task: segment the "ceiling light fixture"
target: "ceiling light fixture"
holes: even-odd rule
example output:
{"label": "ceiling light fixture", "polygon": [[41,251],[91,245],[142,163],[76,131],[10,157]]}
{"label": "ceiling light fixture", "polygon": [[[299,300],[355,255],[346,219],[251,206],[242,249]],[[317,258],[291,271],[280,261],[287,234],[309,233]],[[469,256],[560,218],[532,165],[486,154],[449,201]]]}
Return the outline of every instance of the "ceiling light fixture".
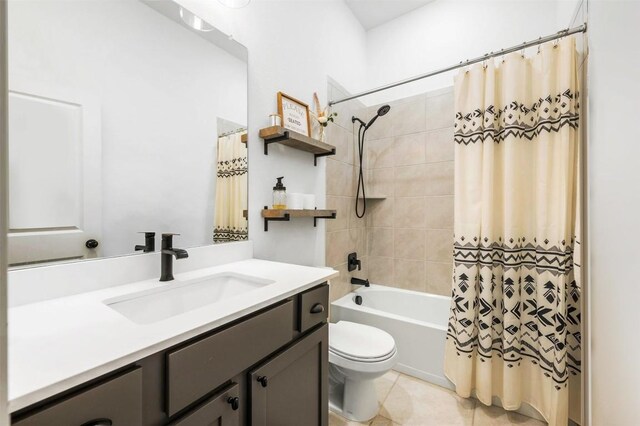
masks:
{"label": "ceiling light fixture", "polygon": [[251,0],[218,0],[221,4],[227,7],[236,9],[245,7],[249,4]]}
{"label": "ceiling light fixture", "polygon": [[196,30],[204,32],[209,32],[215,29],[212,25],[209,24],[201,18],[186,9],[180,7],[180,17],[187,25]]}

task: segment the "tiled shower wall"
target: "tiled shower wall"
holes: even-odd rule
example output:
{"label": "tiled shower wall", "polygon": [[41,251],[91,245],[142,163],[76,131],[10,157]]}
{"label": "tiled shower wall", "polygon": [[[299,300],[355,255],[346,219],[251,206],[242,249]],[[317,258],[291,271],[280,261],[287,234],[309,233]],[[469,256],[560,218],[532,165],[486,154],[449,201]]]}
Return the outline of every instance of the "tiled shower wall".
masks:
{"label": "tiled shower wall", "polygon": [[[391,286],[443,295],[450,295],[453,256],[454,157],[453,126],[454,121],[453,88],[448,88],[390,103],[391,111],[372,126],[367,135],[367,159],[369,178],[368,193],[375,196],[382,195],[387,198],[368,202],[367,222],[368,274],[372,282]],[[378,107],[370,107],[367,116],[374,114]]]}
{"label": "tiled shower wall", "polygon": [[[369,263],[366,254],[366,241],[365,220],[357,218],[354,213],[356,173],[355,162],[355,143],[353,139],[353,124],[350,117],[358,114],[364,107],[361,102],[355,100],[335,105],[332,110],[338,113],[336,122],[329,125],[326,129],[327,142],[336,146],[336,155],[327,157],[326,168],[326,203],[328,208],[337,210],[337,219],[326,221],[326,265],[332,267],[340,272],[340,277],[331,281],[330,292],[331,302],[350,292],[352,287],[350,283],[351,276],[366,278],[367,267]],[[352,274],[347,271],[347,255],[352,252],[357,252],[362,261],[362,271],[356,271]],[[335,99],[344,97],[348,94],[334,82],[330,82],[328,87],[329,99]]]}
{"label": "tiled shower wall", "polygon": [[[387,197],[382,199],[368,199],[365,219],[358,219],[354,212],[357,171],[357,148],[351,116],[355,115],[366,121],[374,116],[379,106],[367,107],[356,101],[335,105],[339,120],[327,128],[327,142],[337,146],[337,156],[327,158],[327,207],[338,209],[337,220],[327,221],[326,264],[340,271],[340,277],[331,283],[331,299],[334,300],[351,291],[350,276],[367,277],[373,283],[450,296],[452,261],[453,225],[453,88],[449,88],[392,102],[390,112],[379,119],[367,132],[365,147],[365,161],[368,197]],[[346,265],[347,253],[357,251],[363,265],[362,271],[348,273]],[[332,99],[347,95],[334,83],[330,83],[329,90]]]}

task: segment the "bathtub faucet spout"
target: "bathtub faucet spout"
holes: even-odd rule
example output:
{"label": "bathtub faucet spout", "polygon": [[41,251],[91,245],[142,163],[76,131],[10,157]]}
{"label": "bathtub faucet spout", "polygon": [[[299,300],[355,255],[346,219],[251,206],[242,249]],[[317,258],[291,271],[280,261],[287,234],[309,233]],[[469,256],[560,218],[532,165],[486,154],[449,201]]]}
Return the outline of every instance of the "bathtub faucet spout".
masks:
{"label": "bathtub faucet spout", "polygon": [[363,285],[366,287],[370,287],[370,284],[368,279],[361,279],[353,277],[351,279],[351,284],[356,285]]}

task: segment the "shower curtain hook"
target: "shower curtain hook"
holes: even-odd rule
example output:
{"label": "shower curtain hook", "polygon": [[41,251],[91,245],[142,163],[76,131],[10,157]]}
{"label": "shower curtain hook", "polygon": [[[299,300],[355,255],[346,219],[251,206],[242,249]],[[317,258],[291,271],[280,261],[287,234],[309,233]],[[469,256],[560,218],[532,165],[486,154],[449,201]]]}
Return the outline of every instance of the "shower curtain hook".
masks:
{"label": "shower curtain hook", "polygon": [[523,46],[520,52],[521,54],[521,56],[524,60],[525,56],[525,50],[526,42],[522,42]]}
{"label": "shower curtain hook", "polygon": [[539,42],[537,46],[537,53],[539,54],[541,51],[541,43],[540,41],[542,40],[542,36],[540,36],[538,40]]}
{"label": "shower curtain hook", "polygon": [[500,51],[502,55],[501,56],[501,63],[504,63],[505,62],[504,49],[502,48],[501,47]]}

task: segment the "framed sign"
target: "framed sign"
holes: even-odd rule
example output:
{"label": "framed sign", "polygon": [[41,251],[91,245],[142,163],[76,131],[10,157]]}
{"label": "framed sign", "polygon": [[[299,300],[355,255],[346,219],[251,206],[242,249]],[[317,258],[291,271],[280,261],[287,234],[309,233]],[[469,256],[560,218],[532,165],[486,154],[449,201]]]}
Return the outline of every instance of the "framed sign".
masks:
{"label": "framed sign", "polygon": [[279,91],[277,95],[278,111],[282,118],[282,126],[287,129],[291,130],[309,137],[311,136],[311,125],[308,105],[293,98]]}

